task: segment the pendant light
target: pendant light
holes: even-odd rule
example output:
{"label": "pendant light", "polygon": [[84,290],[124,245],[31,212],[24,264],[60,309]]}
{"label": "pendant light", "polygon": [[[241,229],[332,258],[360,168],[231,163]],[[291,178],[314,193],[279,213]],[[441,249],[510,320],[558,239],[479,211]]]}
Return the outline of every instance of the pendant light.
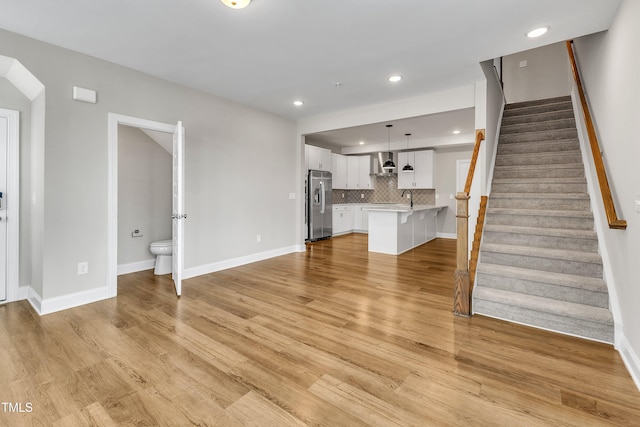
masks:
{"label": "pendant light", "polygon": [[240,9],[244,8],[250,4],[251,0],[221,0],[225,5],[231,8],[236,9]]}
{"label": "pendant light", "polygon": [[[392,159],[390,155],[386,162],[384,162],[383,167],[384,170],[389,170],[394,169],[396,168],[395,164]],[[388,152],[391,153],[390,144],[390,135],[391,127],[394,125],[388,124],[386,126],[388,129]]]}
{"label": "pendant light", "polygon": [[[403,172],[410,172],[414,171],[413,165],[412,167],[409,162],[408,155],[407,157],[407,164],[402,168]],[[410,133],[406,133],[405,135],[407,138],[407,150],[409,147],[409,136],[411,136],[411,134]]]}

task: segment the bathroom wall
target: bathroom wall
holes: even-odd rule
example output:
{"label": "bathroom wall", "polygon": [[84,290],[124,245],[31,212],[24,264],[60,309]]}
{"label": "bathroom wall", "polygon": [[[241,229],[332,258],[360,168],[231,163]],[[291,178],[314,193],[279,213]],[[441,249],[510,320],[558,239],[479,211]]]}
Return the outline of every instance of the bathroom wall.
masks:
{"label": "bathroom wall", "polygon": [[[118,131],[118,266],[148,260],[155,258],[149,251],[149,242],[171,238],[172,184],[172,156],[164,149],[139,129],[120,125]],[[142,233],[142,237],[132,237],[131,233],[138,228]]]}
{"label": "bathroom wall", "polygon": [[31,172],[30,163],[30,135],[31,113],[31,102],[10,82],[5,78],[0,78],[0,108],[4,108],[12,110],[19,111],[20,115],[19,135],[20,143],[20,182],[19,186],[20,190],[20,218],[19,243],[20,247],[19,268],[19,286],[31,286],[31,231],[29,219],[30,215],[30,178]]}

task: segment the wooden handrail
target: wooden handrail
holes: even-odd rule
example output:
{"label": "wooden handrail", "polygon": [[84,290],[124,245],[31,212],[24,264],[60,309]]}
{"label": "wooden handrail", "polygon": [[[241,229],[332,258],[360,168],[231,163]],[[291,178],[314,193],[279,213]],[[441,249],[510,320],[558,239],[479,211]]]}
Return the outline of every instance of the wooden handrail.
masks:
{"label": "wooden handrail", "polygon": [[460,316],[469,317],[471,313],[471,284],[469,271],[468,230],[469,215],[468,213],[469,205],[468,201],[474,174],[479,155],[481,141],[485,139],[485,129],[480,129],[476,131],[476,139],[465,186],[464,191],[456,194],[457,206],[456,211],[457,233],[457,253],[456,270],[454,276],[454,303],[453,314]]}
{"label": "wooden handrail", "polygon": [[467,194],[470,192],[476,165],[479,154],[480,144],[485,138],[485,129],[477,129],[476,132],[475,144],[469,169],[465,185],[464,190]]}
{"label": "wooden handrail", "polygon": [[577,65],[573,48],[573,41],[569,39],[566,43],[572,70],[579,94],[591,149],[605,211],[610,229],[626,229],[627,225],[626,220],[620,219],[617,216],[610,187],[608,181],[600,148],[590,112],[582,84]]}

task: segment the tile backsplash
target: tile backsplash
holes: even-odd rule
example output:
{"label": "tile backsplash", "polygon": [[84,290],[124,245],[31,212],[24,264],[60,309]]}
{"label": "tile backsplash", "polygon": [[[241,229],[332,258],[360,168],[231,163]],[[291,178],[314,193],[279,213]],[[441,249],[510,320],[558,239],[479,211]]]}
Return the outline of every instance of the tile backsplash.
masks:
{"label": "tile backsplash", "polygon": [[[398,188],[397,176],[375,176],[374,190],[339,190],[334,189],[332,193],[332,203],[336,204],[343,203],[408,203],[408,200],[401,197],[402,190]],[[414,204],[426,204],[435,205],[435,189],[417,189],[412,191],[413,195]]]}

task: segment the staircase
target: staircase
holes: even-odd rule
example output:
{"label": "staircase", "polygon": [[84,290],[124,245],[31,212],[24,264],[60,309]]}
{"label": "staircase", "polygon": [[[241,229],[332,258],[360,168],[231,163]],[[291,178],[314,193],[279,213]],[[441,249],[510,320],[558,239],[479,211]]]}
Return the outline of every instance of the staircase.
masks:
{"label": "staircase", "polygon": [[613,342],[613,321],[609,308],[609,299],[597,240],[570,96],[507,105],[504,112],[479,261],[473,294],[474,313],[485,315],[609,343]]}

